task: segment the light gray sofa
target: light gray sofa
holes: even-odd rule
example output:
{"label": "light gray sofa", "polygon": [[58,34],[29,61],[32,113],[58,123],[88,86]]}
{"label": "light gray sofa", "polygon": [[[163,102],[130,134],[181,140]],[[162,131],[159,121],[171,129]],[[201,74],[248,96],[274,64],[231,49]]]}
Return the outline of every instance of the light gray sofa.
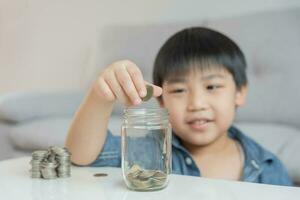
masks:
{"label": "light gray sofa", "polygon": [[[117,59],[128,58],[136,62],[141,68],[147,80],[151,80],[151,68],[155,54],[165,39],[175,32],[185,27],[201,25],[214,28],[227,34],[237,42],[245,53],[248,62],[249,92],[247,105],[238,111],[236,125],[253,138],[277,155],[283,161],[294,181],[300,183],[300,158],[297,154],[300,150],[300,108],[298,102],[300,102],[300,81],[299,77],[300,69],[300,9],[290,9],[290,10],[261,13],[227,19],[213,20],[207,19],[203,21],[174,24],[168,24],[120,26],[111,26],[100,30],[99,45],[99,52],[98,66],[104,66]],[[81,91],[33,92],[27,92],[2,95],[0,99],[0,159],[30,154],[33,150],[45,148],[51,145],[63,145],[65,137],[73,115],[84,97],[85,91]],[[122,106],[116,105],[109,126],[113,133],[119,134],[120,130]],[[153,100],[152,105],[156,104]]]}

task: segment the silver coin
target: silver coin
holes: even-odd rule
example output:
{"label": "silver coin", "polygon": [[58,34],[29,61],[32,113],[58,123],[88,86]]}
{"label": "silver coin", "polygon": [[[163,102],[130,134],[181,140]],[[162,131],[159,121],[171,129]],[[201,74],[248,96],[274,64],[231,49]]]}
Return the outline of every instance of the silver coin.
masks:
{"label": "silver coin", "polygon": [[146,85],[147,93],[145,97],[141,98],[143,102],[144,101],[148,101],[153,95],[153,87],[150,85]]}

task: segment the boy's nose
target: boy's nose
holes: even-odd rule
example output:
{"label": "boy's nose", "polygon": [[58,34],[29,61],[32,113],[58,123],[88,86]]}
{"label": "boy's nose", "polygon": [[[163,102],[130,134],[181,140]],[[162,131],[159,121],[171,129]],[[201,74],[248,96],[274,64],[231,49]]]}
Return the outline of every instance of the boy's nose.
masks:
{"label": "boy's nose", "polygon": [[205,95],[201,94],[201,92],[197,91],[199,92],[194,92],[189,95],[188,100],[188,104],[187,109],[190,111],[195,111],[206,110],[208,107],[207,98],[206,100]]}

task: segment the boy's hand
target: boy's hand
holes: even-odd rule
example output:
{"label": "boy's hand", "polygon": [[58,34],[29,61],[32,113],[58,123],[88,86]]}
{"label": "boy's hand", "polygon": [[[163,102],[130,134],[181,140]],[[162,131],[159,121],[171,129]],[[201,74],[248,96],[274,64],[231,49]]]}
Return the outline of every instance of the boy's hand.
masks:
{"label": "boy's hand", "polygon": [[162,88],[149,83],[144,80],[141,72],[137,65],[132,62],[128,60],[121,60],[123,61],[118,61],[108,66],[100,75],[94,85],[94,88],[99,95],[104,98],[108,101],[114,101],[118,99],[123,105],[127,106],[138,105],[142,102],[141,98],[146,96],[147,92],[146,88],[146,84],[153,86],[153,96],[156,97],[160,96],[162,93]]}

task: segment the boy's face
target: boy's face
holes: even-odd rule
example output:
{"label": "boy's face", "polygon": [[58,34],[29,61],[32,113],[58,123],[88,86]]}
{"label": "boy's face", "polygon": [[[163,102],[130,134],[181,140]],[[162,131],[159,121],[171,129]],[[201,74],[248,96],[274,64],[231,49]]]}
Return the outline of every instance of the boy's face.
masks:
{"label": "boy's face", "polygon": [[163,91],[162,98],[160,101],[161,106],[168,109],[170,122],[173,130],[176,134],[185,144],[195,146],[204,146],[212,143],[217,140],[220,136],[226,134],[234,119],[236,107],[243,105],[245,101],[246,93],[246,86],[240,90],[237,90],[232,76],[228,71],[216,68],[214,68],[202,71],[200,70],[192,70],[186,75],[173,77],[163,83]]}

